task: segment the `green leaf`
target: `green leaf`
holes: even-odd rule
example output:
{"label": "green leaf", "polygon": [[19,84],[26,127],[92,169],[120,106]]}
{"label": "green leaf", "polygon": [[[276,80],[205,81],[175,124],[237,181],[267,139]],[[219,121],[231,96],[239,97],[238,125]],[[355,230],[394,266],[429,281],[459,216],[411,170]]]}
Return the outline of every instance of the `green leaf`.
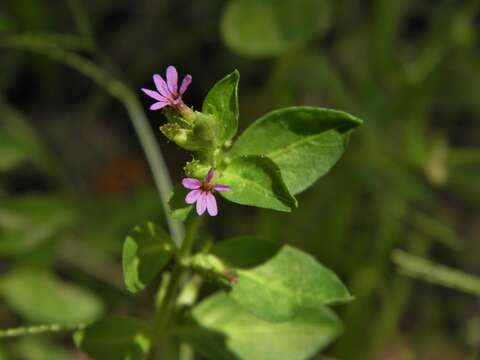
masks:
{"label": "green leaf", "polygon": [[242,55],[254,57],[277,56],[295,48],[302,47],[318,35],[328,24],[329,10],[327,1],[309,0],[234,0],[229,2],[224,12],[221,24],[221,30],[225,43],[234,51]]}
{"label": "green leaf", "polygon": [[169,200],[170,213],[173,218],[180,221],[184,221],[187,219],[193,208],[193,205],[190,205],[185,202],[185,198],[190,190],[186,189],[180,184],[176,184],[174,187],[173,192]]}
{"label": "green leaf", "polygon": [[151,222],[150,222],[134,228],[125,240],[123,248],[123,266],[124,278],[127,289],[131,292],[135,293],[145,288],[163,268],[171,258],[175,252],[176,247],[174,243],[167,233],[161,228]]}
{"label": "green leaf", "polygon": [[9,200],[0,205],[0,255],[14,255],[26,253],[31,251],[44,242],[50,240],[60,232],[75,222],[76,215],[72,208],[66,203],[57,197],[51,196],[33,196],[29,195]]}
{"label": "green leaf", "polygon": [[300,360],[309,359],[327,345],[337,338],[342,331],[341,323],[332,311],[324,307],[320,307],[309,309],[301,309],[295,317],[289,321],[281,323],[271,323],[257,318],[245,311],[225,295],[220,293],[210,297],[194,308],[192,315],[193,321],[189,324],[177,329],[177,335],[189,342],[200,352],[210,359],[281,360]]}
{"label": "green leaf", "polygon": [[362,121],[344,112],[312,107],[293,107],[282,109],[266,114],[250,126],[238,139],[231,150],[231,157],[250,155],[265,155],[272,159],[279,167],[286,185],[292,194],[299,193],[311,185],[320,177],[326,174],[329,170],[339,159],[346,148],[349,132],[354,128],[360,125]]}
{"label": "green leaf", "polygon": [[215,84],[213,88],[210,90],[205,99],[202,108],[202,112],[213,115],[220,127],[219,142],[222,145],[236,134],[238,127],[239,108],[238,103],[238,86],[240,75],[237,69],[230,74]]}
{"label": "green leaf", "polygon": [[146,324],[139,320],[122,317],[112,317],[97,322],[89,326],[85,330],[77,331],[74,335],[74,340],[77,347],[86,353],[95,360],[143,360],[148,353],[151,345],[150,334],[150,330]]}
{"label": "green leaf", "polygon": [[312,256],[290,246],[273,243],[249,237],[244,237],[224,241],[216,244],[212,252],[237,273],[237,280],[231,286],[229,295],[245,309],[260,318],[270,321],[284,321],[294,318],[302,308],[316,308],[321,306],[350,301],[352,297],[346,288],[335,274],[315,260]]}
{"label": "green leaf", "polygon": [[0,294],[3,298],[6,304],[14,311],[29,321],[37,323],[56,323],[63,324],[87,322],[97,319],[103,313],[103,305],[100,299],[89,291],[76,285],[62,281],[46,271],[41,269],[26,268],[15,270],[3,277],[0,282]]}
{"label": "green leaf", "polygon": [[222,172],[216,182],[223,184],[227,184],[231,187],[231,191],[221,193],[222,196],[231,201],[239,204],[289,212],[297,206],[296,200],[289,192],[282,178],[278,167],[273,161],[266,157],[262,156],[247,156],[234,159]]}

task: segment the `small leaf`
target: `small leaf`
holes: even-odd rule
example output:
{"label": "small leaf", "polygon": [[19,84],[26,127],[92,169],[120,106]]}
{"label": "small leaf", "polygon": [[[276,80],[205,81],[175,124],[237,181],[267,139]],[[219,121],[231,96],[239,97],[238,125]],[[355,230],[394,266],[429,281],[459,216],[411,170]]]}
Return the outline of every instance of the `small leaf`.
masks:
{"label": "small leaf", "polygon": [[150,222],[134,228],[125,240],[123,250],[123,266],[124,278],[127,289],[133,293],[143,290],[154,278],[168,262],[175,252],[176,247],[172,240],[164,230],[151,222]]}
{"label": "small leaf", "polygon": [[169,200],[170,213],[173,218],[180,221],[184,221],[187,219],[193,208],[193,205],[188,205],[185,201],[186,196],[190,190],[186,189],[180,183],[174,186],[173,192]]}
{"label": "small leaf", "polygon": [[225,44],[240,55],[255,57],[278,56],[292,49],[304,46],[328,26],[329,10],[327,1],[309,0],[231,0],[226,7],[221,23],[221,29]]}
{"label": "small leaf", "polygon": [[217,181],[218,183],[230,185],[232,191],[220,193],[222,196],[231,201],[239,204],[289,212],[297,206],[296,200],[289,192],[283,181],[279,169],[271,159],[261,156],[247,156],[234,159],[222,172]]}
{"label": "small leaf", "polygon": [[143,360],[148,353],[151,345],[150,334],[150,330],[146,324],[139,320],[122,317],[112,317],[97,322],[74,334],[74,340],[77,347],[89,355],[94,360]]}
{"label": "small leaf", "polygon": [[16,255],[26,253],[31,251],[44,242],[50,240],[63,230],[75,222],[76,214],[69,205],[57,197],[51,196],[35,196],[29,195],[9,200],[0,205],[0,227],[2,230],[0,233],[0,255]]}
{"label": "small leaf", "polygon": [[274,161],[279,167],[286,185],[293,195],[301,192],[311,185],[320,177],[326,174],[329,170],[339,159],[346,148],[349,132],[354,128],[360,125],[362,121],[344,112],[310,107],[293,107],[282,109],[266,114],[255,122],[241,135],[232,148],[230,155],[234,157],[249,155],[265,155]]}
{"label": "small leaf", "polygon": [[213,88],[210,90],[205,99],[202,108],[202,112],[213,115],[218,123],[220,128],[219,141],[221,145],[232,138],[236,134],[238,127],[239,108],[238,103],[238,86],[240,73],[236,70],[215,84]]}
{"label": "small leaf", "polygon": [[[237,281],[231,285],[229,295],[245,309],[260,318],[270,321],[285,321],[294,318],[302,308],[315,308],[321,306],[350,301],[352,298],[347,289],[333,272],[322,265],[308,254],[287,245],[282,245],[253,238],[244,237],[224,241],[216,244],[213,250],[213,254],[219,257],[225,264],[230,266],[236,271]],[[258,252],[251,249],[262,249]]]}
{"label": "small leaf", "polygon": [[342,332],[342,325],[333,312],[325,307],[320,307],[309,309],[301,309],[295,317],[289,321],[280,323],[271,323],[257,318],[245,311],[224,294],[218,293],[211,296],[194,308],[192,315],[193,321],[176,330],[177,335],[191,344],[208,358],[213,359],[275,360],[302,360],[309,359],[331,342]]}
{"label": "small leaf", "polygon": [[41,269],[26,268],[16,270],[2,277],[0,284],[0,294],[6,303],[10,308],[29,321],[39,323],[58,323],[63,324],[87,322],[97,319],[103,311],[103,305],[100,300],[93,294],[87,290],[76,285],[62,281],[46,271]]}

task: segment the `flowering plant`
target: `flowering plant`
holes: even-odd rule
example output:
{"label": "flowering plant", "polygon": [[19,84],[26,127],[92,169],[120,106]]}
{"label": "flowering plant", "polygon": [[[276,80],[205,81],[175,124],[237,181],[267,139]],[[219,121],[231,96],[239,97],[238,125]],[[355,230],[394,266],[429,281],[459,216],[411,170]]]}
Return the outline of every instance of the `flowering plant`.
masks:
{"label": "flowering plant", "polygon": [[[217,216],[219,212],[216,194],[233,203],[287,212],[294,210],[299,205],[294,195],[305,190],[332,167],[344,152],[351,131],[361,124],[361,120],[344,112],[312,107],[294,107],[277,110],[263,116],[248,128],[233,142],[238,127],[239,109],[237,96],[240,73],[235,71],[218,82],[207,95],[199,112],[185,105],[182,97],[193,79],[190,75],[185,76],[179,88],[177,70],[169,65],[165,80],[159,75],[152,76],[157,90],[141,89],[144,93],[155,101],[149,109],[163,112],[168,121],[159,128],[167,138],[192,154],[192,160],[185,165],[185,178],[177,185],[169,203],[172,218],[186,222],[186,235],[178,245],[160,226],[151,222],[135,227],[125,241],[123,251],[124,278],[127,289],[133,293],[144,290],[163,272],[157,296],[155,315],[151,323],[129,318],[116,317],[97,322],[77,332],[75,338],[78,346],[95,359],[136,359],[177,358],[180,350],[186,344],[210,359],[281,359],[296,360],[307,359],[336,338],[341,333],[341,322],[327,306],[350,301],[352,296],[336,275],[309,255],[295,248],[250,236],[231,239],[216,243],[206,242],[200,247],[195,246],[200,220],[206,215]],[[111,329],[122,329],[122,346],[106,349],[100,339],[108,340],[115,332]],[[208,282],[217,286],[220,290],[197,303],[202,284]],[[290,341],[281,342],[289,333]]]}

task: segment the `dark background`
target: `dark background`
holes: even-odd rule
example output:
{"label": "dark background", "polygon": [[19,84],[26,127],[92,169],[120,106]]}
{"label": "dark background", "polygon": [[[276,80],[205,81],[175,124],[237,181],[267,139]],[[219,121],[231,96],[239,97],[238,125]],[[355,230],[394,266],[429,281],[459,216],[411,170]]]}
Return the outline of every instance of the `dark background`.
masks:
{"label": "dark background", "polygon": [[[311,33],[290,44],[286,41],[307,29],[308,21],[291,22],[280,20],[281,38],[289,45],[280,51],[252,54],[229,43],[224,13],[229,1],[173,0],[91,0],[81,1],[3,0],[0,6],[0,231],[0,327],[48,321],[63,311],[47,301],[39,303],[43,287],[32,288],[22,269],[39,269],[61,285],[73,283],[92,298],[85,311],[96,316],[102,313],[148,314],[152,291],[132,298],[123,291],[120,256],[123,239],[133,225],[146,220],[165,221],[140,144],[124,106],[92,78],[65,64],[65,58],[52,55],[51,48],[75,53],[129,86],[141,99],[175,183],[180,179],[187,156],[157,130],[164,120],[160,112],[148,112],[150,100],[138,91],[141,87],[153,87],[151,76],[175,64],[181,76],[190,73],[194,79],[183,100],[198,109],[212,84],[236,68],[240,70],[241,130],[267,111],[291,105],[311,105],[344,110],[364,119],[365,124],[353,134],[347,153],[328,175],[298,197],[300,208],[289,215],[220,202],[221,214],[207,225],[214,240],[237,235],[256,234],[305,249],[334,271],[346,282],[357,300],[337,309],[345,323],[345,333],[327,352],[328,356],[341,359],[477,359],[480,345],[480,294],[436,285],[404,275],[392,261],[392,250],[398,249],[471,274],[480,274],[480,41],[480,12],[476,1],[326,1]],[[0,342],[0,359],[67,359],[77,355],[67,336],[27,339]],[[308,8],[308,0],[298,0],[296,6]],[[250,38],[239,41],[249,45]]]}

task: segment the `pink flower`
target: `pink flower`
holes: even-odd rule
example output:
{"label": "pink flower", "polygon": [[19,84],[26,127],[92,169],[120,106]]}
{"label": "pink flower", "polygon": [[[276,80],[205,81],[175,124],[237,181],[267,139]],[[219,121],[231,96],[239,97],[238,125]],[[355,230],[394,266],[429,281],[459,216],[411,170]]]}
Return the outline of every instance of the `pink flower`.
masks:
{"label": "pink flower", "polygon": [[182,103],[182,96],[185,92],[192,81],[192,75],[186,75],[183,79],[179,90],[178,87],[178,74],[177,69],[173,66],[168,66],[166,73],[166,82],[159,74],[154,74],[153,78],[157,91],[155,91],[143,88],[141,90],[147,95],[157,101],[150,107],[150,110],[159,110],[167,106],[177,109]]}
{"label": "pink flower", "polygon": [[187,204],[192,204],[196,202],[196,210],[198,215],[202,215],[206,209],[210,216],[216,216],[218,213],[217,202],[214,193],[215,191],[220,192],[226,192],[230,191],[230,187],[228,185],[216,184],[212,182],[214,175],[214,169],[211,168],[203,181],[193,178],[186,178],[182,180],[182,185],[186,188],[192,190],[187,195],[185,199]]}

